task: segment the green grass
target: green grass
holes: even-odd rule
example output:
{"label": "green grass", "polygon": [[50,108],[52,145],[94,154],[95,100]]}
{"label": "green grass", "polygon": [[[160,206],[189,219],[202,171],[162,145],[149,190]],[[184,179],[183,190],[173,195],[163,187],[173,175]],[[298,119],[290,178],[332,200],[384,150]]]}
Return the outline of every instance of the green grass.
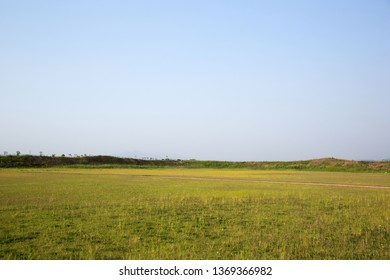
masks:
{"label": "green grass", "polygon": [[[315,185],[316,182],[390,186],[390,174],[351,173],[202,169],[81,169],[0,169],[0,259],[390,259],[390,189],[372,189]],[[255,179],[288,182],[312,182],[312,185],[298,185],[287,183],[254,182]]]}

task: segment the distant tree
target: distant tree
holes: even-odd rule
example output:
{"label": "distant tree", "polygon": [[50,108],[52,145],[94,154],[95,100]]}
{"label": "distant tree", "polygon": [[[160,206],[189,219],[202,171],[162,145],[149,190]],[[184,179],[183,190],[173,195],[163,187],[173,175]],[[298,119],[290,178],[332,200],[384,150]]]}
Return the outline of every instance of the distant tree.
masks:
{"label": "distant tree", "polygon": [[19,156],[20,156],[21,152],[20,151],[16,151],[16,155]]}
{"label": "distant tree", "polygon": [[69,154],[69,157],[72,157],[72,154]]}
{"label": "distant tree", "polygon": [[61,157],[65,157],[65,154],[62,154]]}
{"label": "distant tree", "polygon": [[5,151],[3,152],[4,156],[7,156],[9,154],[7,153],[9,152]]}
{"label": "distant tree", "polygon": [[43,156],[43,152],[41,150],[39,153],[41,157]]}
{"label": "distant tree", "polygon": [[52,157],[55,157],[56,155],[57,154],[52,154]]}

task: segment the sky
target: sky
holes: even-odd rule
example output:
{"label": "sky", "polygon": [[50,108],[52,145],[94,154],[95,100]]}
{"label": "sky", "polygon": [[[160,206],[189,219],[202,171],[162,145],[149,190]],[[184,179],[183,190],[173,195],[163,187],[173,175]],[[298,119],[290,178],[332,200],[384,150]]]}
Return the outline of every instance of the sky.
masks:
{"label": "sky", "polygon": [[378,160],[390,158],[390,1],[386,0],[276,0],[258,0],[118,1],[34,1],[0,1],[0,153],[45,154],[76,154],[128,156],[182,159],[249,161],[296,160],[330,157],[358,160]]}

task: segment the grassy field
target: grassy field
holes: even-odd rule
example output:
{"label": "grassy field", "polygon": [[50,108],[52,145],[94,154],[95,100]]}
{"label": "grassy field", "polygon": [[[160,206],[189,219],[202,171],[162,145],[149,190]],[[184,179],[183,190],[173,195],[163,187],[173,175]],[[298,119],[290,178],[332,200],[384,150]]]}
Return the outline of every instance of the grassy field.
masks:
{"label": "grassy field", "polygon": [[[353,186],[390,186],[390,174],[292,171],[275,171],[220,169],[181,169],[175,168],[153,169],[87,169],[52,168],[48,169],[0,169],[0,259],[390,259],[390,188],[369,188]],[[335,184],[325,186],[320,183]]]}

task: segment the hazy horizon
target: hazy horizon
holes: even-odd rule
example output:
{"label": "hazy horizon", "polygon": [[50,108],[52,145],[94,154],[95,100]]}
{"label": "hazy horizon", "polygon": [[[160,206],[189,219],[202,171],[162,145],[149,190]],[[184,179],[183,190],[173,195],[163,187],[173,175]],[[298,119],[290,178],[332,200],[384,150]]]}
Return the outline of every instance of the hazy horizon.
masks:
{"label": "hazy horizon", "polygon": [[47,154],[41,151],[41,152],[33,154],[34,153],[22,153],[18,150],[13,152],[0,153],[0,157],[3,156],[31,156],[42,157],[71,157],[75,158],[90,157],[98,157],[103,156],[121,158],[126,158],[148,160],[178,160],[189,161],[193,160],[198,161],[218,161],[241,162],[281,162],[300,161],[323,160],[330,159],[350,161],[375,162],[386,161],[390,161],[390,158],[374,159],[359,159],[337,158],[332,156],[320,158],[306,158],[283,160],[233,160],[205,158],[183,158],[171,157],[167,155],[163,156],[158,154],[152,154],[134,153],[130,153],[104,154],[87,154],[83,153],[77,154]]}
{"label": "hazy horizon", "polygon": [[390,2],[385,0],[365,1],[250,1],[90,1],[0,1],[0,152],[31,154],[65,154],[122,155],[145,157],[244,161],[299,160],[331,157],[354,160],[381,160],[390,158]]}

